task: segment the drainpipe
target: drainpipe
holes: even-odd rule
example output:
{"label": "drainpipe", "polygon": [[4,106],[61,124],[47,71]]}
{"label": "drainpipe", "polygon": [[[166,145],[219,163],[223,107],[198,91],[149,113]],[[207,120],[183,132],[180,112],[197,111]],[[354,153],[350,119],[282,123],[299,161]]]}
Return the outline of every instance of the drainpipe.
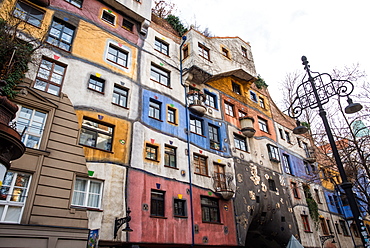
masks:
{"label": "drainpipe", "polygon": [[190,133],[189,120],[188,100],[186,96],[187,92],[186,91],[186,87],[183,82],[183,74],[182,76],[183,71],[183,67],[182,48],[187,38],[188,37],[184,36],[182,38],[182,42],[180,46],[180,82],[183,87],[184,87],[185,101],[185,105],[186,125],[186,132],[187,148],[188,164],[189,182],[190,202],[191,227],[192,237],[191,246],[189,247],[193,247],[195,243],[194,241],[195,237],[194,228],[194,216],[193,199],[192,182],[192,178],[190,156],[190,136],[189,138]]}

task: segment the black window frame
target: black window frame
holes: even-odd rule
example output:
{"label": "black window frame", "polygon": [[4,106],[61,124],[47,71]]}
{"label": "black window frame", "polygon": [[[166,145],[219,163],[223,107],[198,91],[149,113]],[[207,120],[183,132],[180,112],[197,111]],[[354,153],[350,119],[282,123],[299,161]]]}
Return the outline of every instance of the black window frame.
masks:
{"label": "black window frame", "polygon": [[[12,15],[19,19],[24,21],[27,23],[32,25],[36,27],[41,27],[45,14],[45,12],[36,8],[33,6],[22,1],[17,1],[17,2],[12,13]],[[42,17],[38,18],[37,15],[42,15]]]}
{"label": "black window frame", "polygon": [[[79,139],[79,144],[85,146],[91,147],[97,149],[106,151],[111,152],[113,148],[114,132],[114,125],[109,124],[102,122],[86,117],[84,117],[82,121],[81,128],[81,133]],[[98,147],[97,141],[100,133],[100,135],[102,135],[110,137],[107,142],[108,146],[107,148]],[[87,143],[89,140],[88,138],[85,143],[81,142],[82,136],[83,138],[83,134],[84,130],[87,134],[88,132],[96,139],[90,140],[92,143]],[[106,129],[109,131],[102,130],[102,129],[98,127],[101,126]]]}
{"label": "black window frame", "polygon": [[[128,108],[128,99],[129,89],[126,88],[116,84],[114,86],[112,98],[112,103],[115,105],[117,105],[124,108]],[[122,101],[125,104],[121,104],[121,99]],[[117,102],[114,101],[114,99],[117,99]]]}
{"label": "black window frame", "polygon": [[175,197],[173,205],[174,207],[174,217],[178,217],[183,218],[187,217],[187,216],[186,199],[176,199]]}
{"label": "black window frame", "polygon": [[155,40],[154,44],[155,50],[163,54],[168,56],[169,54],[169,44],[161,39],[160,39],[156,37],[155,36]]}
{"label": "black window frame", "polygon": [[162,110],[162,103],[153,99],[150,99],[149,104],[149,109],[148,115],[149,117],[157,120],[161,120]]}
{"label": "black window frame", "polygon": [[[201,119],[194,117],[196,116],[190,115],[190,122],[189,120],[190,126],[190,132],[194,133],[195,134],[203,136],[204,130],[203,125],[203,121]],[[200,129],[200,133],[199,131]]]}
{"label": "black window frame", "polygon": [[268,152],[270,160],[276,162],[280,162],[280,159],[278,147],[275,146],[270,144],[267,144]]}
{"label": "black window frame", "polygon": [[265,109],[266,107],[264,99],[261,97],[259,97],[259,103],[261,108]]}
{"label": "black window frame", "polygon": [[237,83],[232,81],[232,91],[237,94],[239,95],[243,95],[242,94],[241,86]]}
{"label": "black window frame", "polygon": [[[76,31],[76,27],[64,21],[54,17],[50,26],[50,27],[47,38],[46,37],[46,42],[63,50],[70,52],[72,47],[73,42]],[[70,37],[70,39],[65,39],[65,37]]]}
{"label": "black window frame", "polygon": [[115,17],[117,16],[109,11],[110,10],[103,9],[101,19],[102,20],[107,23],[113,26],[115,26],[117,17]]}
{"label": "black window frame", "polygon": [[292,170],[290,158],[291,157],[287,154],[283,153],[282,155],[283,159],[282,163],[283,167],[285,173],[292,175],[293,175]]}
{"label": "black window frame", "polygon": [[91,74],[88,83],[88,89],[98,92],[103,94],[104,92],[105,84],[105,80],[99,77],[92,75]]}
{"label": "black window frame", "polygon": [[151,64],[150,77],[151,80],[160,84],[167,87],[171,87],[171,82],[170,71],[166,70],[163,68],[154,64]]}
{"label": "black window frame", "polygon": [[122,27],[127,30],[131,32],[133,32],[135,25],[133,22],[124,17],[122,23]]}
{"label": "black window frame", "polygon": [[212,124],[208,124],[208,132],[210,148],[213,149],[217,150],[221,150],[220,133],[220,128],[217,126]]}
{"label": "black window frame", "polygon": [[[172,168],[177,168],[177,149],[176,147],[165,144],[164,157],[164,166]],[[171,165],[171,161],[174,161],[174,165]]]}
{"label": "black window frame", "polygon": [[342,230],[343,235],[346,236],[350,236],[349,233],[348,229],[347,228],[346,224],[344,220],[339,220],[339,223]]}
{"label": "black window frame", "polygon": [[[107,55],[106,59],[110,62],[121,67],[128,68],[128,66],[129,52],[126,51],[110,43],[108,47]],[[122,61],[122,63],[120,62],[118,61]]]}
{"label": "black window frame", "polygon": [[157,145],[149,144],[151,143],[146,143],[145,148],[145,159],[154,161],[158,161],[159,156],[158,151],[159,151],[159,147]]}
{"label": "black window frame", "polygon": [[220,216],[219,204],[219,200],[216,198],[211,197],[201,196],[201,208],[202,218],[202,222],[207,223],[213,223],[217,224],[221,223]]}
{"label": "black window frame", "polygon": [[210,60],[210,49],[204,45],[198,42],[198,55],[203,58],[207,60]]}
{"label": "black window frame", "polygon": [[153,217],[165,217],[165,191],[155,190],[152,189],[151,192],[151,197],[150,212],[150,216]]}
{"label": "black window frame", "polygon": [[275,180],[271,179],[268,179],[268,187],[270,191],[272,191],[276,192],[277,190]]}
{"label": "black window frame", "polygon": [[[247,152],[248,152],[248,148],[246,138],[242,136],[237,134],[234,134],[234,144],[236,149],[241,150]],[[244,148],[243,150],[240,144],[241,144],[241,143],[244,144]]]}
{"label": "black window frame", "polygon": [[260,117],[258,117],[258,119],[259,129],[264,132],[269,133],[268,121],[267,120]]}

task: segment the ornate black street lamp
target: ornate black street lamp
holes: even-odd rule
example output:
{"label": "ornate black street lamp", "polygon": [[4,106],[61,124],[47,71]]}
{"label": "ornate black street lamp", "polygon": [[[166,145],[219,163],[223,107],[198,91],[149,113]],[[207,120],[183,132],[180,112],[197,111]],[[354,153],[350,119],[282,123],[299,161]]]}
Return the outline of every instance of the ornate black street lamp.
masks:
{"label": "ornate black street lamp", "polygon": [[116,239],[117,235],[117,233],[119,229],[122,225],[126,223],[126,227],[123,229],[121,230],[124,232],[130,232],[134,231],[130,228],[129,223],[131,221],[131,217],[130,215],[131,211],[129,207],[126,212],[126,217],[121,218],[117,218],[115,219],[114,232],[114,239]]}
{"label": "ornate black street lamp", "polygon": [[[310,71],[310,67],[306,57],[302,55],[302,62],[307,73],[303,79],[301,84],[297,87],[295,99],[289,108],[289,115],[294,118],[298,118],[304,109],[309,108],[313,109],[317,107],[319,108],[319,114],[322,119],[327,136],[342,180],[341,188],[344,190],[352,212],[354,220],[359,231],[362,242],[365,247],[370,247],[370,243],[368,237],[352,188],[352,183],[348,181],[342,162],[340,158],[330,126],[328,121],[326,112],[323,108],[323,104],[327,103],[332,96],[346,97],[349,104],[345,109],[345,113],[349,114],[354,113],[362,109],[361,105],[357,103],[353,103],[351,98],[348,97],[352,92],[354,88],[353,84],[347,80],[338,80],[332,79],[330,75],[326,73],[319,73]],[[302,126],[299,126],[293,130],[293,133],[299,134],[303,134]]]}

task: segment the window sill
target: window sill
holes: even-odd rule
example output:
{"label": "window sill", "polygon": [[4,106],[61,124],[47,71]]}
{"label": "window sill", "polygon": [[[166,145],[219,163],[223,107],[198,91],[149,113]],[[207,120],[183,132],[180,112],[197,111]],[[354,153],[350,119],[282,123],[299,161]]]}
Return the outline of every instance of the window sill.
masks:
{"label": "window sill", "polygon": [[200,136],[205,138],[207,137],[203,135],[201,134],[200,134],[190,131],[190,133]]}
{"label": "window sill", "polygon": [[167,219],[167,217],[163,216],[156,216],[150,215],[150,218],[154,218],[163,219]]}
{"label": "window sill", "polygon": [[147,116],[150,118],[158,121],[163,122],[163,120],[155,118],[156,117]]}
{"label": "window sill", "polygon": [[171,89],[173,88],[169,85],[162,84],[161,82],[151,79],[150,80],[161,85],[170,89]]}
{"label": "window sill", "polygon": [[69,207],[72,209],[86,210],[88,211],[103,212],[103,210],[98,208],[94,208],[81,206],[75,206],[73,205]]}
{"label": "window sill", "polygon": [[308,230],[304,230],[305,233],[313,233],[313,232]]}
{"label": "window sill", "polygon": [[195,172],[193,173],[200,176],[209,177],[210,179],[210,176],[208,175]]}
{"label": "window sill", "polygon": [[168,56],[166,57],[171,58],[169,55],[162,52],[156,49],[153,49],[163,55]]}
{"label": "window sill", "polygon": [[118,104],[112,102],[113,105],[123,108],[129,110],[129,108]]}
{"label": "window sill", "polygon": [[167,121],[170,125],[177,126],[179,125],[176,123],[171,122]]}
{"label": "window sill", "polygon": [[145,159],[150,161],[159,163],[161,161],[153,159],[149,158],[144,157],[146,158]]}
{"label": "window sill", "polygon": [[98,150],[109,153],[114,154],[114,153],[115,152],[106,150],[99,148],[90,146],[83,144],[78,144],[80,145],[87,148]]}
{"label": "window sill", "polygon": [[235,148],[236,150],[250,154],[250,152],[248,150],[244,150],[237,148]]}
{"label": "window sill", "polygon": [[225,225],[223,223],[219,222],[214,222],[202,221],[202,223],[207,224],[212,224],[221,225]]}
{"label": "window sill", "polygon": [[88,88],[88,89],[94,92],[104,95],[104,92],[93,89],[89,87]]}
{"label": "window sill", "polygon": [[128,69],[128,67],[124,65],[118,64],[117,62],[107,59],[106,60],[114,64],[115,65],[116,65],[125,69]]}
{"label": "window sill", "polygon": [[175,218],[187,219],[189,217],[185,216],[174,215]]}
{"label": "window sill", "polygon": [[173,169],[178,170],[179,170],[179,168],[166,165],[164,165],[164,167]]}
{"label": "window sill", "polygon": [[[62,48],[60,48],[60,47],[53,44],[45,41],[45,42],[51,46],[59,49],[68,53],[72,53],[71,52],[70,50],[66,50]],[[72,48],[72,44],[71,43],[70,48]]]}

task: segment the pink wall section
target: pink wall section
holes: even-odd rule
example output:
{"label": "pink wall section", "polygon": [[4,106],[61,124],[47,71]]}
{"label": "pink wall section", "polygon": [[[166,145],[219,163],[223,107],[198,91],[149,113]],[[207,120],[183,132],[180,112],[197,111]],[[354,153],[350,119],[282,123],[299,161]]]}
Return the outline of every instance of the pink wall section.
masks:
{"label": "pink wall section", "polygon": [[[130,170],[128,175],[127,200],[127,206],[132,209],[130,226],[134,231],[129,234],[129,241],[141,243],[178,244],[191,244],[192,239],[190,209],[190,194],[186,193],[190,185],[183,183],[147,174],[141,171],[134,170]],[[203,244],[203,237],[207,235],[208,241],[207,245],[237,245],[236,236],[235,221],[232,201],[219,201],[221,224],[211,224],[202,222],[200,201],[200,195],[213,197],[217,197],[213,193],[209,195],[209,191],[199,188],[193,187],[194,217],[194,224],[199,225],[199,233],[195,234],[195,243]],[[165,218],[150,217],[150,205],[151,189],[155,189],[165,191]],[[182,194],[182,199],[185,199],[187,203],[187,218],[182,218],[174,217],[173,204],[173,199],[178,198],[178,194]],[[228,226],[228,234],[224,233],[224,226]],[[144,210],[144,203],[149,206],[147,210]],[[159,189],[156,184],[160,184]]]}

